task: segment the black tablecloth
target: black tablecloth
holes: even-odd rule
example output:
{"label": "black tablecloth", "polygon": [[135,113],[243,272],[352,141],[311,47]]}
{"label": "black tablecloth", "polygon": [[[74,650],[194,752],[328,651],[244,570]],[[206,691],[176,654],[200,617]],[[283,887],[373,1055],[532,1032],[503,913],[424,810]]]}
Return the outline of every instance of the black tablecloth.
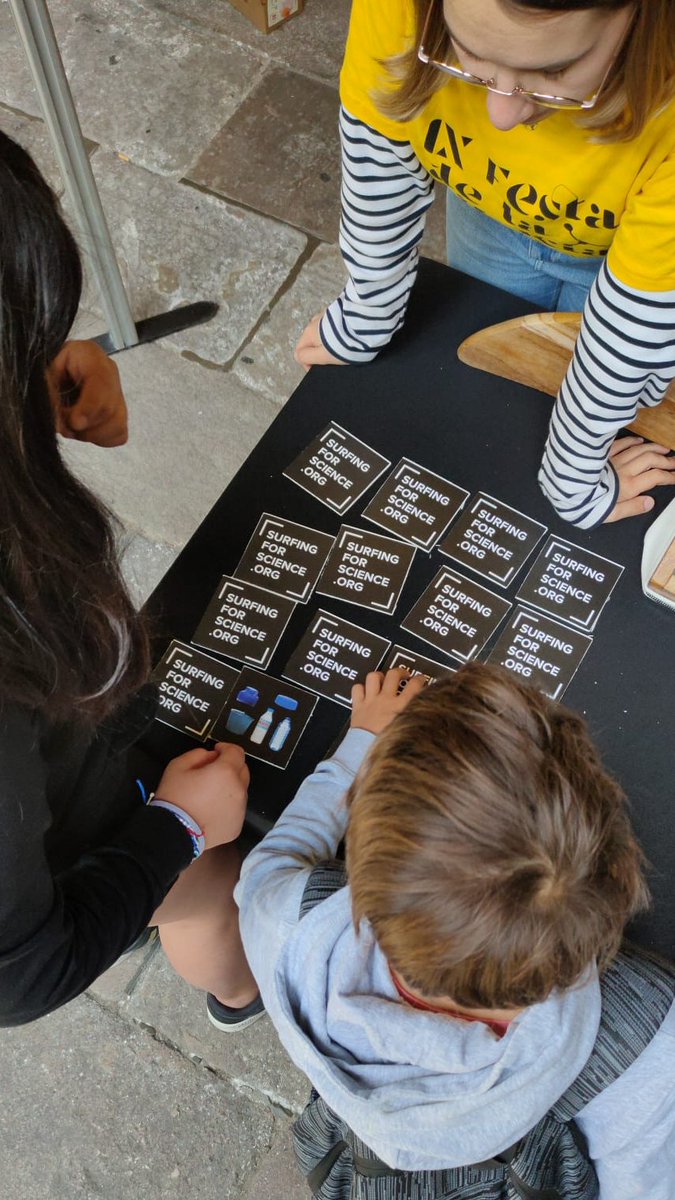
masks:
{"label": "black tablecloth", "polygon": [[[335,534],[341,523],[357,524],[374,487],[342,518],[282,476],[282,471],[332,418],[395,463],[404,455],[472,491],[483,490],[545,523],[551,531],[624,565],[625,571],[599,621],[592,646],[564,696],[564,703],[585,714],[608,767],[620,780],[630,797],[635,825],[650,862],[655,909],[635,927],[640,941],[675,956],[675,922],[671,873],[675,855],[675,819],[672,776],[672,688],[675,677],[675,615],[642,597],[639,572],[643,533],[654,516],[626,521],[583,533],[559,520],[535,483],[551,407],[551,398],[462,365],[455,356],[458,343],[475,330],[530,310],[522,301],[434,263],[423,261],[404,330],[372,365],[356,368],[321,368],[310,371],[146,604],[155,626],[158,659],[171,637],[188,642],[222,574],[232,573],[263,510]],[[277,817],[304,778],[335,741],[348,717],[347,709],[322,698],[286,772],[251,759],[251,823],[261,830]],[[398,629],[402,619],[447,558],[419,551],[393,618],[319,595],[298,606],[267,671],[278,677],[317,608],[322,607],[435,659],[444,657]],[[147,743],[153,752],[165,759],[190,747],[189,739],[156,722]],[[672,497],[669,489],[661,489],[655,513]],[[513,600],[524,571],[505,594]]]}

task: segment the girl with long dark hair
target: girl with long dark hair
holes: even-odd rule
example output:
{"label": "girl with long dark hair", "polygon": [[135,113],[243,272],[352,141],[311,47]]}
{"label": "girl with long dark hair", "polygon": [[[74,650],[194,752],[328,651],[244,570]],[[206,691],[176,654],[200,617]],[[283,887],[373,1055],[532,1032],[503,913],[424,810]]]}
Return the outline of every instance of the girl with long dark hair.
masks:
{"label": "girl with long dark hair", "polygon": [[[29,156],[9,138],[0,133],[0,721],[0,1025],[20,1024],[44,1015],[81,992],[122,954],[151,922],[158,925],[167,956],[185,979],[208,992],[209,1013],[222,1028],[240,1028],[263,1011],[240,942],[232,891],[239,867],[233,843],[243,823],[248,775],[241,750],[233,746],[194,750],[172,761],[161,776],[152,803],[142,804],[128,752],[154,715],[154,690],[148,686],[148,643],[141,617],[135,612],[120,575],[109,513],[67,469],[59,452],[57,431],[109,446],[124,441],[126,417],[114,367],[92,343],[65,343],[80,301],[81,269],[77,248],[51,192]],[[61,402],[66,381],[81,386],[81,400],[72,405]]]}
{"label": "girl with long dark hair", "polygon": [[449,264],[545,308],[585,312],[575,353],[555,407],[538,480],[561,517],[584,528],[648,511],[655,501],[644,494],[656,485],[675,482],[675,464],[665,448],[615,436],[635,416],[638,406],[659,404],[675,370],[675,5],[670,0],[355,0],[341,81],[343,169],[341,244],[350,278],[341,296],[307,326],[295,353],[302,365],[369,362],[402,324],[434,183],[447,188]]}

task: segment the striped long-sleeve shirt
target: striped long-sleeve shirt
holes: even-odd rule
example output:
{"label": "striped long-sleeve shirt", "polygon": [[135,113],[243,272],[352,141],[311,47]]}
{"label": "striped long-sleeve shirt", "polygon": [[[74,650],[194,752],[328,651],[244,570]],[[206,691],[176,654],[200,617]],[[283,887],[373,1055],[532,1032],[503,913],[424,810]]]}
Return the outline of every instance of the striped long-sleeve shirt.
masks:
{"label": "striped long-sleeve shirt", "polygon": [[[607,457],[616,433],[634,418],[639,406],[658,404],[675,373],[675,291],[649,292],[624,285],[604,263],[586,303],[576,351],[556,401],[539,477],[540,485],[562,518],[587,529],[607,518],[617,501],[618,479]],[[350,277],[341,295],[329,306],[321,322],[321,337],[326,348],[344,363],[370,362],[403,322],[410,291],[415,278],[426,213],[432,201],[433,181],[408,142],[392,140],[342,109],[340,121],[343,169],[340,245]]]}

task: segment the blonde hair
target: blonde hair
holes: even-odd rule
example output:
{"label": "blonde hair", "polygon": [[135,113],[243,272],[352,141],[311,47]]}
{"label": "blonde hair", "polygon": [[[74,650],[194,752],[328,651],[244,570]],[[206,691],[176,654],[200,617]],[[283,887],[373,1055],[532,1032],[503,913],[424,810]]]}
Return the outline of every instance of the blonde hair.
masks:
{"label": "blonde hair", "polygon": [[[577,123],[594,132],[593,141],[615,142],[628,141],[640,135],[648,121],[675,96],[675,3],[671,0],[638,0],[632,25],[594,108],[579,114]],[[398,121],[411,120],[421,112],[434,94],[447,84],[448,76],[441,71],[420,61],[417,54],[429,8],[429,0],[413,0],[415,12],[415,42],[412,48],[383,62],[390,75],[390,85],[378,92],[374,99],[383,114]],[[544,17],[550,13],[588,8],[620,9],[630,7],[626,0],[585,1],[559,0],[500,0],[504,7],[531,11],[533,16]],[[441,61],[448,59],[452,52],[451,40],[443,13],[442,0],[435,0],[425,45],[431,57]]]}
{"label": "blonde hair", "polygon": [[367,919],[385,956],[404,981],[427,997],[446,996],[464,1007],[501,1008],[522,1007],[544,1000],[554,988],[571,988],[594,958],[603,968],[617,952],[627,920],[649,901],[642,875],[643,857],[629,823],[624,796],[617,782],[605,771],[582,719],[499,669],[476,663],[429,687],[378,738],[348,794],[347,866],[355,927]]}

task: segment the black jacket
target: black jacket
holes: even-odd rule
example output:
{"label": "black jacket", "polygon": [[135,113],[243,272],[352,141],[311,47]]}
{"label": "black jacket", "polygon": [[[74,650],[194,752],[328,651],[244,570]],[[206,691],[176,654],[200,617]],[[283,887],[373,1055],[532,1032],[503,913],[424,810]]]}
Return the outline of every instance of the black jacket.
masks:
{"label": "black jacket", "polygon": [[[147,688],[90,736],[71,726],[48,726],[43,720],[16,707],[5,706],[0,712],[0,1026],[18,1025],[40,1017],[79,994],[135,940],[179,874],[191,862],[193,846],[189,835],[169,811],[142,805],[131,747],[149,723],[154,710],[154,689]],[[146,785],[153,786],[156,780],[145,778]]]}

